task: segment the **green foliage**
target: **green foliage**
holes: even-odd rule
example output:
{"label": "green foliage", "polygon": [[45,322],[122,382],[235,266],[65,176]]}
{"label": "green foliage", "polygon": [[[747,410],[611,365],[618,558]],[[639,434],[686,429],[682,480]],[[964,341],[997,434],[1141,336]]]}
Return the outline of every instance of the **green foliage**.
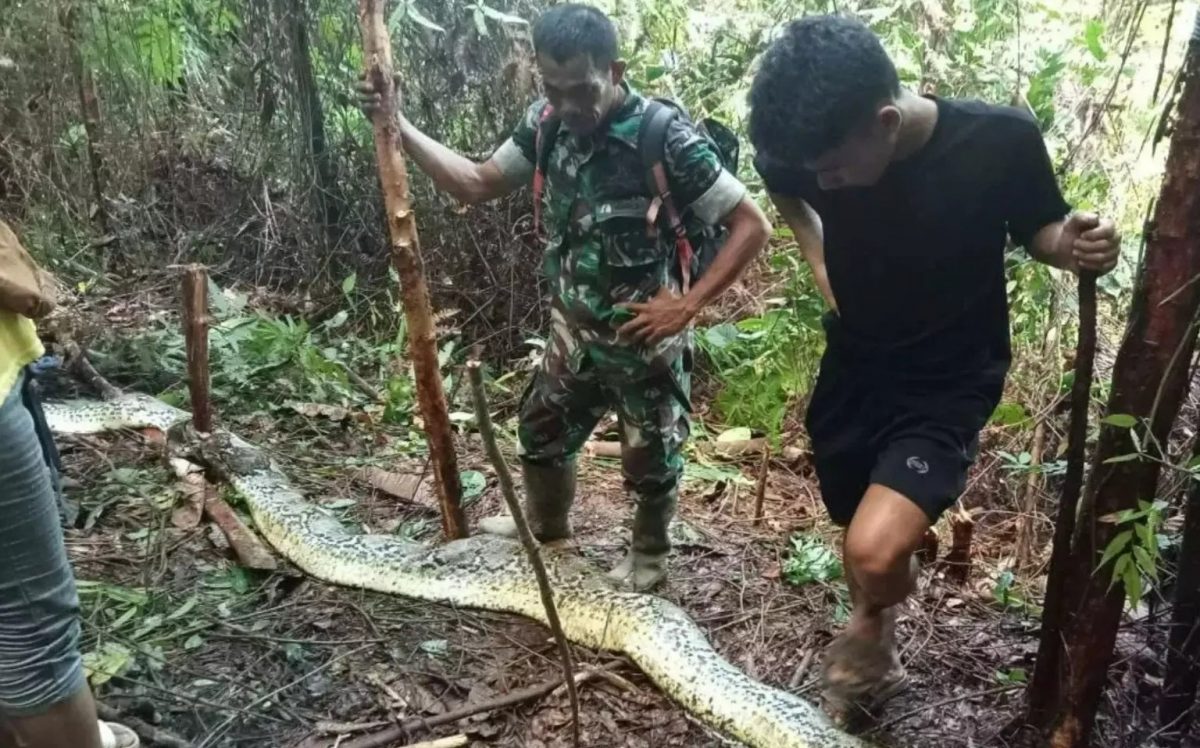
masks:
{"label": "green foliage", "polygon": [[1034,465],[1032,454],[1026,451],[1015,454],[1001,450],[995,453],[1002,459],[1002,468],[1008,472],[1024,474],[1035,473],[1047,476],[1060,476],[1066,473],[1066,460],[1047,461]]}
{"label": "green foliage", "polygon": [[1131,606],[1137,606],[1149,584],[1158,581],[1158,563],[1160,550],[1168,541],[1159,533],[1167,503],[1159,500],[1149,502],[1139,500],[1137,509],[1126,510],[1100,518],[1101,522],[1114,525],[1121,529],[1115,534],[1106,547],[1097,566],[1097,572],[1112,562],[1112,577],[1110,586],[1120,582],[1123,586],[1127,602]]}
{"label": "green foliage", "polygon": [[724,465],[699,459],[689,459],[685,464],[683,482],[718,483],[724,483],[743,486],[750,486],[755,485],[736,466]]}
{"label": "green foliage", "polygon": [[[350,384],[348,370],[384,370],[403,353],[404,339],[403,325],[395,340],[378,346],[347,331],[348,312],[342,311],[314,327],[302,319],[248,310],[246,297],[210,283],[210,312],[215,323],[210,330],[209,344],[212,396],[218,401],[251,411],[291,401],[351,404],[364,396]],[[113,340],[100,349],[102,369],[116,373],[118,379],[151,383],[151,389],[165,390],[169,399],[179,400],[186,389],[176,373],[186,371],[185,342],[178,323],[168,318],[136,334]],[[386,402],[383,414],[385,422],[400,423],[408,421],[414,400],[413,383],[406,369],[385,379]],[[353,275],[342,284],[347,295],[353,291]],[[443,352],[448,358],[453,349],[447,346]]]}
{"label": "green foliage", "polygon": [[462,486],[462,497],[464,505],[469,505],[477,500],[481,496],[485,489],[487,483],[486,478],[482,472],[475,470],[468,470],[460,472],[460,478]]}
{"label": "green foliage", "polygon": [[843,567],[840,557],[821,540],[812,536],[796,534],[790,539],[791,548],[782,568],[783,577],[791,584],[798,586],[813,583],[825,583],[840,579],[843,575]]}
{"label": "green foliage", "polygon": [[1022,686],[1028,682],[1028,676],[1025,668],[1012,668],[1007,670],[996,671],[994,675],[995,681],[1002,685]]}
{"label": "green foliage", "polygon": [[1017,578],[1011,570],[1005,569],[995,579],[992,592],[995,603],[1002,609],[1028,615],[1041,616],[1041,609],[1026,599],[1016,588]]}
{"label": "green foliage", "polygon": [[776,251],[770,259],[773,269],[787,280],[780,297],[767,301],[773,308],[761,315],[746,318],[736,323],[723,323],[700,331],[697,337],[698,348],[703,352],[722,386],[715,402],[720,415],[727,424],[758,429],[773,437],[778,435],[795,399],[810,389],[825,341],[820,320],[824,304],[804,266],[798,250],[793,247]]}

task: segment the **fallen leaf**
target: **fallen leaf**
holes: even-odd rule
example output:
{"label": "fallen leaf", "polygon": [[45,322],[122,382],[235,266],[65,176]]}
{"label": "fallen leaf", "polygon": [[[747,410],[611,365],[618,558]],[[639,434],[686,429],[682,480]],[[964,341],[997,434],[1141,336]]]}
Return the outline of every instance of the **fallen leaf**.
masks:
{"label": "fallen leaf", "polygon": [[427,494],[421,490],[422,484],[420,476],[405,474],[394,473],[374,467],[366,467],[361,470],[358,477],[376,490],[406,501],[433,505],[429,501],[421,500],[417,498]]}
{"label": "fallen leaf", "polygon": [[326,418],[338,422],[353,420],[365,423],[370,423],[370,417],[365,412],[353,410],[344,407],[320,403],[287,402],[285,406],[300,415],[310,418]]}
{"label": "fallen leaf", "polygon": [[172,513],[172,524],[179,529],[188,530],[196,528],[201,521],[205,505],[210,494],[215,496],[215,488],[208,483],[200,467],[180,458],[171,458],[171,465],[180,480],[180,488],[182,495],[182,500]]}

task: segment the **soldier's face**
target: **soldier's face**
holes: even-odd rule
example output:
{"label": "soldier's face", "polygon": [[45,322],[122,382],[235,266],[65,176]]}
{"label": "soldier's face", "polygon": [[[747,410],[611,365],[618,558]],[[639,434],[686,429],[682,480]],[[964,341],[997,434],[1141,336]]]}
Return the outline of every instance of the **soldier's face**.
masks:
{"label": "soldier's face", "polygon": [[582,54],[561,63],[546,55],[538,55],[538,64],[546,96],[565,126],[575,135],[588,136],[595,132],[605,120],[615,104],[620,90],[619,86],[624,74],[626,64],[622,61],[615,61],[606,67],[595,65],[588,55]]}
{"label": "soldier's face", "polygon": [[851,132],[839,146],[806,163],[805,168],[816,173],[819,188],[825,190],[853,187],[864,187],[876,184],[889,166],[893,157],[902,118],[898,109],[891,104],[881,108],[876,116]]}

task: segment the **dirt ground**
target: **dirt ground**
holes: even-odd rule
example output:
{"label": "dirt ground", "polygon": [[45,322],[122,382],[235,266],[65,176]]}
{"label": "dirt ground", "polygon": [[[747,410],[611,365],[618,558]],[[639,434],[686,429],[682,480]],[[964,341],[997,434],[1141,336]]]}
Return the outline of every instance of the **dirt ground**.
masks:
{"label": "dirt ground", "polygon": [[[80,512],[66,539],[80,581],[85,652],[93,685],[105,706],[171,745],[331,748],[399,723],[427,719],[561,677],[549,630],[524,619],[336,587],[308,578],[281,558],[275,571],[250,571],[238,563],[221,531],[184,513],[181,489],[153,437],[131,433],[59,439],[66,470],[66,497]],[[1002,427],[990,427],[962,503],[975,521],[966,580],[955,580],[949,517],[939,523],[937,559],[926,558],[918,589],[899,619],[903,656],[913,684],[860,729],[880,747],[1015,746],[1006,729],[1023,708],[1023,683],[1032,673],[1038,633],[1037,608],[1056,490],[1052,479],[1031,513],[1021,506],[1025,479],[1006,473],[999,453],[1015,441]],[[816,701],[822,649],[840,629],[848,609],[844,582],[837,578],[792,585],[787,571],[793,538],[835,549],[839,535],[826,519],[807,459],[772,459],[766,480],[763,521],[754,522],[755,491],[762,460],[717,461],[692,453],[683,487],[670,585],[661,593],[689,612],[728,660],[759,680]],[[300,491],[353,526],[436,542],[439,525],[419,433],[320,408],[281,408],[246,414],[225,413],[216,405],[224,425],[270,452]],[[619,657],[575,647],[575,662],[604,673],[580,686],[582,745],[598,747],[733,746],[667,700],[633,665]],[[1160,609],[1138,610],[1124,628],[1093,745],[1114,748],[1156,744],[1151,711],[1164,650]],[[541,748],[570,745],[570,711],[561,687],[545,696],[411,732],[391,747],[464,733],[471,745]],[[599,565],[613,564],[622,552],[631,513],[616,460],[584,455],[574,520],[579,550]],[[458,434],[459,469],[475,473],[466,510],[472,523],[503,505],[493,472],[473,435]],[[92,316],[110,327],[136,327],[146,314],[131,297],[105,300]],[[384,470],[400,483],[424,482],[404,500],[371,487],[368,468]],[[1018,529],[1028,518],[1035,535],[1032,565],[1015,569]],[[58,376],[56,396],[79,388]],[[511,445],[511,420],[499,426]]]}
{"label": "dirt ground", "polygon": [[[151,439],[130,434],[62,439],[68,495],[82,510],[66,541],[81,582],[86,649],[96,688],[106,705],[197,746],[334,746],[397,722],[425,718],[558,677],[559,666],[546,628],[519,618],[444,607],[326,585],[306,578],[282,560],[276,573],[247,572],[235,562],[221,533],[206,523],[189,528],[172,514],[180,496]],[[757,458],[741,466],[724,464],[684,483],[672,582],[664,594],[692,614],[724,656],[755,678],[815,700],[821,649],[838,629],[845,613],[845,589],[838,581],[792,586],[781,572],[794,532],[835,543],[804,461],[771,463],[762,524],[752,521]],[[1020,708],[1022,673],[1031,673],[1038,626],[1020,602],[1037,591],[1003,583],[998,566],[1011,556],[1011,524],[999,510],[978,525],[968,583],[949,584],[942,564],[928,565],[900,626],[913,687],[888,704],[868,736],[885,746],[1004,746],[1003,729]],[[398,474],[421,475],[423,459],[395,457],[388,433],[363,423],[263,414],[240,422],[235,430],[272,452],[301,491],[365,529],[434,539],[438,523],[427,487],[407,502],[373,490],[362,480],[361,467],[375,465]],[[632,665],[610,655],[575,648],[576,661],[612,674],[581,685],[582,733],[587,746],[730,746],[662,696]],[[412,734],[394,746],[463,732],[475,746],[569,746],[569,708],[562,689],[542,698]],[[629,510],[614,460],[584,457],[576,519],[579,548],[598,563],[613,563],[622,550]],[[1099,727],[1097,746],[1148,745],[1138,709],[1153,679],[1151,622],[1131,623],[1113,677],[1119,681]],[[461,469],[481,471],[487,487],[468,509],[472,521],[497,510],[501,502],[491,469],[472,441],[464,436]],[[1005,489],[983,461],[966,502],[986,505],[987,492]],[[942,527],[943,557],[950,537]]]}

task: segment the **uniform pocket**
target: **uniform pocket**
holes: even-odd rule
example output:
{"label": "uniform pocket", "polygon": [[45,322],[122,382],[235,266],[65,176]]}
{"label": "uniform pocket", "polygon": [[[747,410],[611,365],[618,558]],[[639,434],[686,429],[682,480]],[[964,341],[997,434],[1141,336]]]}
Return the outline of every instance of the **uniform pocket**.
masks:
{"label": "uniform pocket", "polygon": [[608,298],[613,303],[649,300],[665,282],[666,255],[657,235],[650,235],[646,218],[651,202],[644,196],[598,203],[594,210],[595,229],[602,245],[604,266],[602,273]]}

